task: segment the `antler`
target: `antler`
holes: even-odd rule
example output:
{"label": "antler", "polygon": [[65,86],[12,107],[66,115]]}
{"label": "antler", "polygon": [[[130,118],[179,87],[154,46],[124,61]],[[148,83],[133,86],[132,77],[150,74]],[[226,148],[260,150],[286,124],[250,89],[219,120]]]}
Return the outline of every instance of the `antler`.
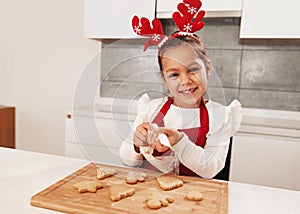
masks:
{"label": "antler", "polygon": [[[205,11],[201,10],[200,12],[200,8],[202,4],[200,0],[183,0],[183,3],[178,4],[178,8],[179,12],[174,12],[173,15],[173,19],[176,24],[181,32],[192,33],[196,32],[204,27],[204,23],[205,22],[201,21],[205,14]],[[196,15],[195,19],[193,22],[192,20],[195,15]]]}
{"label": "antler", "polygon": [[145,42],[144,47],[144,52],[148,47],[149,46],[157,46],[165,37],[161,23],[158,19],[156,19],[152,20],[152,24],[153,28],[151,28],[150,23],[150,22],[147,18],[143,17],[140,19],[139,20],[138,16],[134,16],[132,20],[132,26],[135,33],[142,36],[149,37],[149,39]]}

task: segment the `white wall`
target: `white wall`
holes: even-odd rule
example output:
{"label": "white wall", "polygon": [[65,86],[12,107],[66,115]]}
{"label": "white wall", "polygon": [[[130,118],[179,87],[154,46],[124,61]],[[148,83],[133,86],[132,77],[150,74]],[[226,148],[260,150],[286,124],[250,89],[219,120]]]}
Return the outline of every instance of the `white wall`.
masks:
{"label": "white wall", "polygon": [[64,128],[66,109],[72,107],[72,100],[77,81],[82,71],[90,59],[98,53],[99,45],[97,42],[83,38],[83,0],[0,0],[0,105],[14,105],[16,108],[16,146],[20,149],[36,151],[55,154],[64,154],[64,138],[65,132]]}

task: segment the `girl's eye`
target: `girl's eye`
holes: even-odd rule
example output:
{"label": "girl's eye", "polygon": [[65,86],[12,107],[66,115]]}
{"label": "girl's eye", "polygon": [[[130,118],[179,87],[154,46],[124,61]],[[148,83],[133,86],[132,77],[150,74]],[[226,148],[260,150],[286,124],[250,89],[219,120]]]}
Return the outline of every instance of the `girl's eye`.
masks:
{"label": "girl's eye", "polygon": [[180,74],[176,73],[170,73],[169,75],[168,73],[168,78],[174,78],[178,76]]}
{"label": "girl's eye", "polygon": [[200,68],[197,67],[193,67],[189,69],[189,72],[192,73],[199,71],[200,71]]}

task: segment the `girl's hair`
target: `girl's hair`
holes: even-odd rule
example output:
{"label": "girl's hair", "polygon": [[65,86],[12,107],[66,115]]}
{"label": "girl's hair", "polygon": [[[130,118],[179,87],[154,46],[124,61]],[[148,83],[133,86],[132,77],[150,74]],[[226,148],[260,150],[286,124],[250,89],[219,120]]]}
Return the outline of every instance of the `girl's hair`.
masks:
{"label": "girl's hair", "polygon": [[206,70],[210,69],[210,61],[206,53],[206,50],[203,43],[200,38],[196,35],[195,34],[191,35],[178,35],[178,32],[174,32],[169,38],[160,48],[158,52],[158,61],[161,73],[163,70],[162,63],[162,59],[165,52],[170,48],[179,46],[185,44],[187,44],[195,50],[199,57],[204,63],[206,67]]}

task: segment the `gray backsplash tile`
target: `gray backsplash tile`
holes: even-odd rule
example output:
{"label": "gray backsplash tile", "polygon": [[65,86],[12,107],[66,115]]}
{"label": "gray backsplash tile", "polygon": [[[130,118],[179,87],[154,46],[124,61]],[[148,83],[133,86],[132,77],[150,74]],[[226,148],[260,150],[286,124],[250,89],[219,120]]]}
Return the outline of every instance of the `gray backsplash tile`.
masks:
{"label": "gray backsplash tile", "polygon": [[[240,23],[233,18],[221,18],[219,19],[208,19],[204,20],[206,24],[204,28],[197,32],[196,33],[202,40],[207,48],[228,49],[242,49],[242,45],[240,44],[238,39],[239,37],[239,27],[238,23]],[[168,19],[163,19],[162,22],[164,31],[166,35],[170,35],[179,29],[172,20]]]}
{"label": "gray backsplash tile", "polygon": [[[112,41],[107,41],[103,42],[103,47],[101,51],[101,79],[107,78],[114,73],[115,76],[117,71],[127,75],[126,73],[130,72],[130,69],[133,69],[133,73],[138,70],[144,69],[145,70],[149,70],[158,69],[157,60],[156,58],[157,54],[157,49],[149,48],[146,53],[143,50],[143,40],[139,39],[136,40],[132,39],[125,39],[117,41],[110,42]],[[144,67],[140,68],[141,64]]]}
{"label": "gray backsplash tile", "polygon": [[157,63],[157,58],[152,56],[139,56],[137,57],[128,59],[121,62],[117,65],[116,65],[105,72],[105,76],[102,76],[102,80],[107,81],[113,81],[124,82],[122,81],[131,82],[146,82],[161,83],[161,79],[160,74],[159,67]]}
{"label": "gray backsplash tile", "polygon": [[147,92],[151,98],[155,98],[165,96],[167,92],[163,84],[144,83],[131,83],[113,82],[106,81],[102,83],[100,90],[101,96],[104,97],[122,98],[127,99],[137,99],[142,95]]}
{"label": "gray backsplash tile", "polygon": [[243,45],[239,44],[239,42],[237,39],[239,36],[239,26],[231,25],[224,25],[226,26],[220,25],[211,25],[213,26],[206,25],[201,31],[197,32],[197,34],[202,40],[207,48],[214,49],[242,49]]}
{"label": "gray backsplash tile", "polygon": [[243,44],[243,49],[246,50],[271,50],[288,51],[300,51],[300,45],[284,44],[276,44],[274,41],[274,44],[250,44],[252,45],[247,44]]}
{"label": "gray backsplash tile", "polygon": [[212,86],[217,86],[215,85],[217,84],[213,82],[218,78],[213,75],[217,75],[221,82],[223,87],[236,87],[236,89],[239,85],[241,57],[241,50],[228,50],[221,49],[219,50],[207,50],[208,55],[211,60],[212,67],[214,72],[211,73],[211,79],[213,79],[211,83],[209,84]]}
{"label": "gray backsplash tile", "polygon": [[233,100],[238,98],[238,91],[240,91],[236,88],[237,89],[232,88],[228,88],[208,87],[207,92],[204,97],[207,99],[217,102],[222,103],[220,104],[226,105],[230,104]]}
{"label": "gray backsplash tile", "polygon": [[241,88],[266,89],[278,90],[287,91],[296,91],[300,92],[300,51],[267,51],[257,50],[253,51],[245,50],[243,54],[242,65]]}
{"label": "gray backsplash tile", "polygon": [[245,89],[240,89],[239,98],[243,106],[251,108],[271,109],[280,110],[300,111],[300,93],[298,92],[293,92],[275,91],[263,90],[255,89],[251,90]]}

